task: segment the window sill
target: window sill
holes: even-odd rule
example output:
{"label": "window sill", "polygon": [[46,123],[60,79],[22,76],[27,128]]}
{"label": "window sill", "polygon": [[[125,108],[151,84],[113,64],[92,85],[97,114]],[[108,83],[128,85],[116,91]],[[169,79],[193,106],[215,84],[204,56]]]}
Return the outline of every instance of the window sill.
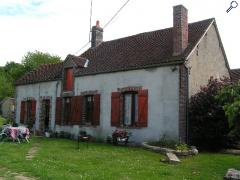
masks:
{"label": "window sill", "polygon": [[81,127],[93,127],[94,128],[100,126],[98,125],[86,124],[82,124],[78,126]]}
{"label": "window sill", "polygon": [[145,127],[131,126],[126,126],[120,125],[121,126],[117,126],[117,128],[128,129],[138,129],[147,128]]}
{"label": "window sill", "polygon": [[74,96],[73,95],[73,91],[69,91],[63,90],[62,95],[64,97]]}

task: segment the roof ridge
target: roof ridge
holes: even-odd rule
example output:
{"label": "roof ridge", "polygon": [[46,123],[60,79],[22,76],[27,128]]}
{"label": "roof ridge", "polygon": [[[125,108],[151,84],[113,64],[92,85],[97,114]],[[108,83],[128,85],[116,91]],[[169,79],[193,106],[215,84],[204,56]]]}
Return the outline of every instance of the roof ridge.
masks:
{"label": "roof ridge", "polygon": [[[132,35],[119,38],[107,41],[103,41],[100,45],[95,48],[88,48],[91,49],[98,49],[96,48],[102,45],[102,44],[116,41],[121,40],[128,38],[130,38],[142,35],[148,33],[152,33],[160,31],[165,31],[170,30],[174,27],[169,27],[165,28],[156,30],[148,31],[135,34]],[[187,24],[190,25],[197,23],[200,23],[206,21],[215,20],[214,16],[213,18],[204,19],[202,20],[189,23]]]}

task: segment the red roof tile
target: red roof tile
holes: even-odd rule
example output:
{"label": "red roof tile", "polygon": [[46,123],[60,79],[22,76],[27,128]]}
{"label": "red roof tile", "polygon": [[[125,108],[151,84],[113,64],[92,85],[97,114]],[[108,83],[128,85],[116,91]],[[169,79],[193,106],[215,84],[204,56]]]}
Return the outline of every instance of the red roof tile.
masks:
{"label": "red roof tile", "polygon": [[53,80],[60,79],[62,71],[63,63],[61,62],[62,63],[51,64],[47,64],[39,66],[40,67],[35,70],[31,71],[27,73],[18,80],[17,80],[15,84],[18,85],[25,84],[29,84],[39,82],[51,81]]}
{"label": "red roof tile", "polygon": [[[78,68],[74,75],[79,76],[102,73],[131,70],[132,69],[139,69],[149,67],[160,66],[165,65],[171,63],[175,64],[183,62],[183,58],[188,55],[214,19],[205,20],[189,24],[189,43],[188,47],[185,51],[181,56],[173,56],[173,41],[172,32],[173,28],[169,28],[150,32],[147,32],[123,38],[105,42],[103,42],[95,48],[91,48],[78,57],[70,55],[71,59],[73,56],[74,62],[78,67],[78,63],[82,67],[83,63],[83,58],[90,60],[87,68]],[[62,71],[63,63],[58,64],[53,64],[39,67],[37,70],[28,73],[18,80],[16,84],[24,84],[55,80],[62,77]],[[68,56],[66,59],[70,57]]]}
{"label": "red roof tile", "polygon": [[233,82],[236,82],[240,80],[240,69],[231,69],[230,71],[230,75]]}

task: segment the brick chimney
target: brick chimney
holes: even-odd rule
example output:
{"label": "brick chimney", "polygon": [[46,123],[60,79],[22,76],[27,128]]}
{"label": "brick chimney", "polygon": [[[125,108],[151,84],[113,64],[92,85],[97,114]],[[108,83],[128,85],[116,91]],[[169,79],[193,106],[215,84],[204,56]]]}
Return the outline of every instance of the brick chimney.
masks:
{"label": "brick chimney", "polygon": [[173,56],[176,56],[182,54],[187,47],[188,45],[188,10],[182,5],[178,5],[173,7]]}
{"label": "brick chimney", "polygon": [[93,48],[98,46],[103,40],[103,30],[100,26],[100,22],[98,21],[96,21],[96,25],[92,27],[92,32],[91,47]]}

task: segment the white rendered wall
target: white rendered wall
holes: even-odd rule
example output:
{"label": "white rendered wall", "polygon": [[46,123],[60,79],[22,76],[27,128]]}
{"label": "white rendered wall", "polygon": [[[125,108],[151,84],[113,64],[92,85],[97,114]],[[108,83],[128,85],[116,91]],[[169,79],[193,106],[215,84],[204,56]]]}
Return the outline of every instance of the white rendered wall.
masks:
{"label": "white rendered wall", "polygon": [[93,91],[97,90],[101,94],[100,107],[100,126],[96,127],[83,126],[79,128],[79,126],[57,126],[57,131],[66,131],[77,135],[80,130],[83,130],[97,138],[105,139],[109,135],[115,130],[115,127],[111,127],[111,93],[117,91],[117,88],[121,88],[131,86],[140,86],[144,89],[148,89],[148,128],[143,128],[127,129],[133,133],[132,140],[139,142],[150,140],[159,140],[160,137],[165,134],[177,140],[178,140],[178,132],[179,96],[179,73],[178,69],[173,72],[172,67],[168,67],[152,68],[151,69],[130,71],[113,73],[79,77],[75,78],[75,95],[79,95],[85,91]]}

